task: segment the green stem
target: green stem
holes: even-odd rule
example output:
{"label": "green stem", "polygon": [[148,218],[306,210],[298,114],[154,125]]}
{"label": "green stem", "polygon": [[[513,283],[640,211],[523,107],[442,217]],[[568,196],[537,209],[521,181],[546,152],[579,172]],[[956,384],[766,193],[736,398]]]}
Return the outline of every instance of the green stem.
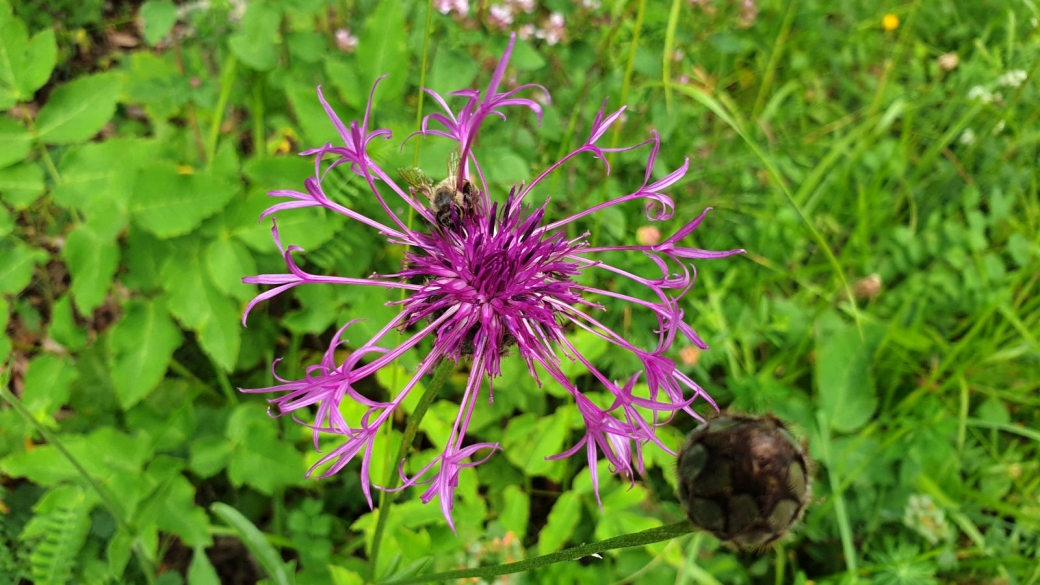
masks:
{"label": "green stem", "polygon": [[[424,30],[423,51],[421,60],[420,83],[420,88],[425,86],[426,80],[427,64],[430,34],[432,26],[433,0],[428,0],[426,19]],[[416,119],[416,128],[421,129],[422,122],[425,91],[420,91],[418,95],[418,99]],[[421,141],[416,139],[413,158],[413,166],[418,168]],[[409,213],[409,228],[411,228],[412,208],[408,205]]]}
{"label": "green stem", "polygon": [[[426,412],[455,368],[455,362],[449,359],[444,359],[435,368],[432,379],[409,418],[395,462],[399,462],[406,458],[418,431],[421,422]],[[373,538],[369,564],[370,579],[374,581],[376,574],[378,558],[381,546],[382,537],[385,530],[394,494],[384,491],[377,513],[377,523]],[[399,478],[398,474],[392,474],[388,482],[387,489],[397,488]]]}
{"label": "green stem", "polygon": [[665,91],[665,97],[667,112],[672,115],[671,71],[671,67],[673,60],[673,51],[676,30],[679,18],[682,0],[673,0],[666,29],[665,42],[662,63],[662,75]]}
{"label": "green stem", "polygon": [[206,146],[207,163],[212,163],[215,153],[220,132],[223,116],[229,100],[234,80],[235,72],[237,65],[237,59],[233,53],[229,52],[224,64],[220,81],[221,87],[217,105],[213,114],[213,118]]}
{"label": "green stem", "polygon": [[256,75],[253,81],[253,106],[252,117],[253,127],[252,131],[253,135],[253,156],[266,156],[266,135],[264,121],[264,111],[263,92],[266,79],[265,74],[261,72]]}
{"label": "green stem", "polygon": [[637,547],[673,539],[696,530],[688,520],[683,521],[639,532],[619,536],[594,543],[586,544],[517,562],[460,570],[450,571],[389,582],[384,585],[407,585],[459,579],[474,577],[486,580],[496,576],[527,571],[557,563],[575,560],[614,549]]}
{"label": "green stem", "polygon": [[766,98],[774,80],[779,58],[783,51],[783,47],[792,26],[797,0],[789,0],[787,12],[779,33],[776,38],[774,44],[759,91],[752,109],[751,120],[757,121],[765,104]]}
{"label": "green stem", "polygon": [[[646,0],[640,0],[638,8],[632,42],[626,65],[620,97],[620,103],[624,106],[628,97],[636,54],[641,34],[647,4]],[[592,248],[597,245],[604,213],[597,213],[590,240]],[[616,123],[613,129],[611,141],[611,148],[616,148],[619,141],[621,123]],[[605,201],[607,196],[608,182],[604,179],[601,198]],[[613,162],[613,153],[607,153],[608,165]]]}
{"label": "green stem", "polygon": [[845,560],[847,575],[855,576],[857,569],[856,549],[853,540],[851,527],[844,501],[841,483],[836,470],[836,465],[831,456],[831,439],[828,418],[822,410],[817,412],[817,420],[820,440],[819,444],[821,456],[820,458],[826,468],[838,526]]}
{"label": "green stem", "polygon": [[[64,456],[86,482],[98,495],[103,504],[108,510],[119,526],[133,536],[135,532],[123,516],[123,512],[119,507],[111,494],[95,479],[89,473],[72,453],[66,448],[61,440],[49,429],[40,423],[15,395],[7,389],[7,375],[0,385],[0,397],[6,402],[51,445]],[[135,536],[133,546],[133,550],[148,584],[156,584],[155,573],[155,568],[152,561]]]}

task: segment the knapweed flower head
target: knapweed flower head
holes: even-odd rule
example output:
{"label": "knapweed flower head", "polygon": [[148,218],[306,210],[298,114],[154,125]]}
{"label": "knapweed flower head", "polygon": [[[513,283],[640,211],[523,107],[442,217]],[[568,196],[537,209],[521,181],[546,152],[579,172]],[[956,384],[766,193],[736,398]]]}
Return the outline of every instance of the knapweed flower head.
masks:
{"label": "knapweed flower head", "polygon": [[[269,195],[288,199],[267,209],[261,218],[303,207],[322,207],[343,215],[390,243],[407,248],[399,271],[356,278],[311,274],[297,263],[298,246],[282,246],[276,225],[271,229],[289,272],[248,277],[243,281],[274,286],[249,302],[242,323],[256,304],[302,284],[336,284],[394,290],[399,314],[343,359],[336,359],[352,320],[337,332],[323,358],[299,380],[278,379],[278,385],[244,392],[274,393],[272,415],[290,414],[301,422],[311,410],[315,448],[322,433],[341,436],[338,445],[323,455],[311,471],[322,469],[322,477],[336,473],[357,457],[361,463],[361,487],[371,507],[373,480],[369,472],[374,440],[408,396],[442,360],[469,363],[469,376],[446,448],[411,478],[400,469],[403,488],[425,484],[424,504],[437,498],[449,525],[460,469],[479,465],[501,448],[495,444],[467,441],[467,430],[487,379],[490,401],[503,356],[513,350],[526,363],[534,385],[540,385],[539,372],[554,379],[571,394],[584,420],[586,433],[573,447],[554,457],[563,459],[584,450],[598,494],[596,463],[602,453],[613,472],[632,478],[643,469],[642,448],[651,441],[665,448],[654,432],[680,410],[696,417],[692,402],[712,399],[666,355],[679,337],[704,350],[707,346],[686,322],[679,302],[694,282],[691,260],[726,257],[743,250],[715,252],[682,246],[682,241],[703,222],[707,210],[655,244],[595,247],[586,234],[568,238],[565,227],[610,207],[641,203],[650,222],[673,218],[674,203],[664,192],[684,176],[690,162],[654,181],[652,174],[661,144],[656,131],[638,145],[605,149],[597,143],[625,110],[599,111],[583,144],[525,184],[515,185],[503,200],[494,201],[474,148],[481,126],[491,118],[506,119],[506,111],[525,108],[541,119],[542,107],[529,93],[548,103],[548,91],[533,83],[502,91],[502,84],[515,38],[514,34],[485,91],[465,89],[448,94],[462,104],[454,109],[442,95],[426,90],[442,111],[425,117],[418,135],[447,138],[457,144],[458,167],[443,199],[431,194],[433,184],[398,183],[367,153],[371,140],[391,138],[390,130],[371,128],[370,104],[361,120],[344,124],[318,90],[318,98],[343,141],[302,152],[315,158],[315,175],[306,180],[304,191],[278,190]],[[559,219],[550,219],[551,195],[535,202],[531,192],[562,166],[585,154],[599,159],[610,173],[605,154],[638,149],[648,151],[643,182],[632,192]],[[574,347],[565,333],[582,329],[635,356],[643,366],[621,381],[609,378]],[[331,169],[342,165],[364,182],[386,217],[370,218],[329,199],[321,184]],[[421,343],[431,347],[411,376],[388,402],[359,393],[358,385]],[[639,348],[596,318],[608,306],[616,311],[626,305],[657,318],[655,346]],[[563,359],[582,363],[612,402],[605,408],[598,406],[562,372]],[[587,269],[634,282],[646,290],[642,298],[578,282],[576,277]],[[661,274],[647,278],[598,258],[603,255],[623,259],[634,254],[648,257]],[[348,422],[339,409],[344,400],[355,401],[366,410],[359,422]],[[394,210],[397,197],[422,220],[413,228]],[[647,392],[633,392],[640,382]]]}

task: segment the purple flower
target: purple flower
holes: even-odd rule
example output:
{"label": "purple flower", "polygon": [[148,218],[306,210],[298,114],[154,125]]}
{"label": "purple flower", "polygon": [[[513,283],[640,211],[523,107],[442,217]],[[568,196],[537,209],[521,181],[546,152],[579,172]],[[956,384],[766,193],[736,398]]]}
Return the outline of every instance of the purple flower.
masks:
{"label": "purple flower", "polygon": [[[399,314],[338,364],[335,357],[353,320],[338,331],[320,363],[309,368],[303,380],[279,380],[276,386],[242,391],[274,394],[272,414],[299,417],[312,407],[317,410],[311,423],[316,449],[322,433],[342,436],[343,442],[325,454],[310,472],[323,467],[322,478],[337,472],[357,456],[361,458],[363,492],[372,506],[370,464],[374,438],[412,390],[443,359],[472,364],[457,418],[444,451],[413,477],[404,477],[400,489],[424,484],[423,503],[439,497],[443,514],[454,529],[451,512],[460,469],[480,464],[500,448],[495,444],[466,442],[466,432],[486,376],[491,391],[504,354],[512,349],[524,360],[536,384],[538,366],[571,393],[586,424],[585,436],[557,458],[571,456],[584,447],[597,487],[596,462],[601,452],[613,471],[632,479],[643,470],[642,447],[651,441],[665,448],[654,431],[681,410],[697,417],[690,405],[697,399],[712,399],[665,355],[679,334],[700,348],[708,347],[685,322],[680,300],[693,284],[695,273],[686,260],[726,257],[743,251],[712,252],[683,246],[681,241],[702,223],[706,210],[671,236],[651,245],[591,247],[585,234],[569,239],[562,228],[599,210],[642,200],[650,222],[672,218],[675,204],[664,192],[685,175],[689,161],[657,181],[650,179],[661,144],[657,134],[634,146],[609,149],[596,144],[624,112],[600,110],[584,143],[526,184],[515,185],[504,201],[493,201],[473,145],[482,124],[491,115],[506,119],[503,108],[528,108],[541,118],[539,102],[519,95],[527,90],[549,93],[535,84],[499,92],[515,39],[514,34],[485,91],[466,89],[449,94],[464,101],[456,111],[438,94],[427,90],[444,111],[426,116],[418,135],[446,137],[458,144],[460,159],[455,194],[467,193],[467,199],[435,213],[416,188],[402,188],[366,152],[373,138],[390,138],[389,130],[369,128],[370,112],[345,126],[318,91],[319,99],[344,142],[303,152],[315,157],[315,176],[306,181],[304,191],[280,190],[269,194],[288,199],[266,210],[262,217],[299,207],[320,206],[349,217],[392,243],[408,249],[398,273],[352,278],[314,275],[301,269],[293,258],[299,247],[282,247],[276,225],[271,229],[289,272],[246,277],[244,282],[273,285],[249,303],[242,324],[256,304],[296,286],[308,284],[345,284],[403,291]],[[554,222],[545,219],[551,208],[549,197],[539,204],[529,202],[530,193],[551,173],[583,152],[600,159],[609,175],[605,154],[649,147],[644,180],[637,190]],[[567,329],[582,329],[638,357],[643,367],[623,382],[612,380],[581,354],[564,335]],[[408,382],[389,403],[373,400],[356,391],[359,383],[425,340],[433,345]],[[598,320],[594,314],[603,309],[592,297],[626,303],[657,318],[657,345],[648,349],[637,347]],[[342,165],[366,182],[387,217],[375,220],[335,203],[324,194],[322,183],[329,170]],[[596,405],[561,371],[562,358],[581,362],[613,402],[604,409]],[[604,271],[613,279],[627,279],[645,288],[645,299],[576,282],[576,277],[585,270]],[[660,271],[659,276],[640,276],[598,258],[603,252],[623,261],[628,254],[644,254]],[[386,188],[410,206],[426,225],[411,230],[385,199]],[[343,400],[355,401],[366,410],[359,423],[348,423],[338,409]],[[649,397],[635,397],[632,392],[639,378],[645,379]]]}

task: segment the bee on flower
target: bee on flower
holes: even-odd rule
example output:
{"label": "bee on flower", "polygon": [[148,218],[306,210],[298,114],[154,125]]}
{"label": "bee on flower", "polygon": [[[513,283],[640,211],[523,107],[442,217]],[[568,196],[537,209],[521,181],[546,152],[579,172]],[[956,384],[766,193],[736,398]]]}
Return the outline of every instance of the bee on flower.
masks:
{"label": "bee on flower", "polygon": [[[302,380],[277,379],[275,386],[242,391],[271,394],[272,416],[291,415],[302,422],[310,410],[315,447],[321,434],[339,435],[341,442],[321,457],[310,472],[322,469],[321,478],[335,474],[356,458],[361,461],[361,487],[371,507],[373,481],[369,474],[374,442],[382,426],[390,422],[410,393],[445,360],[471,366],[458,412],[444,450],[411,478],[402,474],[402,488],[427,485],[420,499],[426,504],[436,498],[448,523],[454,529],[451,513],[460,470],[481,464],[501,448],[497,444],[467,441],[467,428],[481,400],[492,400],[503,354],[514,351],[527,365],[535,386],[540,370],[567,389],[577,405],[585,424],[585,434],[574,446],[552,458],[564,458],[585,451],[598,496],[597,461],[601,455],[609,461],[611,471],[631,479],[643,468],[642,447],[652,442],[667,450],[655,430],[681,411],[700,419],[691,406],[699,399],[715,406],[709,395],[667,356],[676,340],[707,350],[706,344],[685,321],[680,302],[695,282],[691,260],[723,258],[744,250],[710,251],[684,246],[682,241],[704,222],[707,208],[670,235],[634,245],[594,246],[586,233],[568,237],[566,227],[608,208],[642,204],[649,222],[672,219],[676,206],[665,192],[686,175],[690,160],[658,179],[651,178],[662,144],[656,132],[638,144],[612,149],[596,144],[625,111],[600,108],[583,143],[526,183],[514,185],[504,200],[493,200],[473,144],[488,117],[505,119],[507,110],[525,108],[541,119],[542,105],[526,94],[550,95],[541,85],[529,84],[503,91],[501,87],[515,40],[513,35],[485,90],[465,89],[449,94],[463,103],[454,109],[445,97],[426,89],[442,111],[425,117],[417,134],[453,140],[458,150],[447,184],[410,188],[401,185],[367,153],[371,141],[391,138],[390,130],[371,127],[372,89],[363,119],[344,123],[318,90],[318,99],[343,142],[320,146],[301,153],[315,158],[315,175],[305,181],[304,190],[277,190],[268,194],[285,200],[266,209],[261,218],[303,207],[322,207],[351,219],[374,236],[407,249],[397,272],[353,278],[312,274],[297,264],[298,246],[283,246],[275,222],[272,231],[288,272],[247,277],[245,282],[272,286],[248,303],[242,322],[258,304],[300,285],[331,284],[401,291],[398,314],[344,358],[337,358],[353,319],[336,332],[320,363],[310,366]],[[638,150],[647,152],[643,180],[633,191],[562,218],[551,218],[551,195],[536,201],[532,192],[561,167],[587,154],[599,160],[609,174],[606,153]],[[587,331],[635,357],[642,366],[622,380],[613,380],[582,355],[564,333],[570,329]],[[365,183],[384,213],[373,218],[341,205],[327,196],[322,185],[330,170],[342,166]],[[358,386],[423,342],[431,348],[389,402],[362,395]],[[637,347],[596,317],[608,306],[646,312],[657,321],[654,347]],[[601,409],[563,373],[563,359],[585,364],[599,388],[612,396],[612,404]],[[578,280],[586,270],[633,282],[646,292],[641,298]],[[623,259],[631,254],[648,257],[660,274],[644,276],[626,270]],[[354,401],[367,409],[359,422],[347,421],[339,409],[342,401]],[[414,230],[395,210],[403,202],[422,220]],[[638,383],[646,386],[648,394],[633,394]],[[443,206],[431,206],[443,189]]]}

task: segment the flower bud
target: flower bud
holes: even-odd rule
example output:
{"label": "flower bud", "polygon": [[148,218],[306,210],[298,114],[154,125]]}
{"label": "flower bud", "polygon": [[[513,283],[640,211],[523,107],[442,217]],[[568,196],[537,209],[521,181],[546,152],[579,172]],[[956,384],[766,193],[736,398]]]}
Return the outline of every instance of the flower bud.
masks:
{"label": "flower bud", "polygon": [[803,447],[794,438],[779,419],[771,415],[758,417],[730,414],[703,423],[689,434],[678,458],[677,468],[679,488],[678,494],[692,523],[732,546],[748,549],[760,549],[784,536],[802,515],[810,499],[811,483],[811,465]]}

